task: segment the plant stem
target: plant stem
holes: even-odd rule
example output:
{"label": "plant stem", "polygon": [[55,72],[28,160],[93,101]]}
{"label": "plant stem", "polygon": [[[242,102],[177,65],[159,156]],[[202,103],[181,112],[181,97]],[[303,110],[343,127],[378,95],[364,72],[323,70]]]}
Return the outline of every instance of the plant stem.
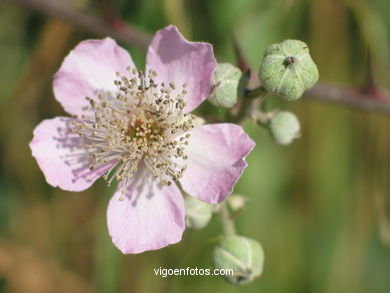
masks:
{"label": "plant stem", "polygon": [[136,27],[125,24],[120,28],[114,26],[100,17],[95,15],[86,13],[76,9],[66,2],[70,1],[46,0],[2,0],[13,4],[17,4],[23,7],[62,19],[91,33],[103,36],[110,36],[119,41],[130,44],[141,49],[147,48],[152,38],[152,36],[140,30]]}
{"label": "plant stem", "polygon": [[227,205],[227,202],[225,201],[221,203],[220,204],[220,210],[219,212],[223,229],[225,237],[232,236],[236,234],[235,229],[234,222],[230,216]]}
{"label": "plant stem", "polygon": [[250,90],[246,90],[244,98],[255,98],[264,96],[267,92],[264,87],[260,86],[258,87]]}
{"label": "plant stem", "polygon": [[233,116],[227,117],[226,121],[239,124],[243,122],[245,118],[249,116],[249,111],[252,107],[253,104],[256,99],[257,98],[261,98],[260,99],[266,96],[267,92],[262,86],[261,86],[251,90],[246,90],[241,100],[240,108],[239,109],[237,114]]}
{"label": "plant stem", "polygon": [[[248,115],[252,106],[257,108],[261,103],[261,99],[267,95],[267,91],[261,86],[251,90],[246,90],[241,100],[241,104],[238,106],[240,107],[236,115],[228,114],[226,118],[226,122],[230,122],[239,124],[243,122]],[[227,205],[227,201],[220,202],[220,208],[219,212],[224,233],[225,237],[234,235],[236,234],[235,229],[234,222],[230,215]]]}

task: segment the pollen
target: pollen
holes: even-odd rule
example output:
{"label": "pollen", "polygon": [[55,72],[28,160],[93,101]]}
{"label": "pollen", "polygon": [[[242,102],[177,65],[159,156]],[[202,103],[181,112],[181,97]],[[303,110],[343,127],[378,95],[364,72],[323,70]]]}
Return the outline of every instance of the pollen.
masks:
{"label": "pollen", "polygon": [[189,143],[190,135],[189,131],[194,127],[194,115],[184,113],[186,89],[186,84],[179,85],[172,82],[166,83],[156,83],[157,72],[151,69],[146,75],[134,68],[127,67],[127,75],[122,76],[117,72],[117,78],[114,82],[117,88],[117,92],[100,92],[96,99],[85,97],[88,104],[84,109],[84,114],[78,117],[73,121],[72,130],[82,137],[84,142],[84,147],[91,157],[90,170],[97,169],[107,164],[112,166],[103,177],[109,186],[115,180],[123,182],[122,186],[126,186],[130,179],[134,177],[141,165],[149,169],[153,176],[164,186],[171,185],[175,181],[182,177],[187,166],[184,162],[187,158],[186,147]]}

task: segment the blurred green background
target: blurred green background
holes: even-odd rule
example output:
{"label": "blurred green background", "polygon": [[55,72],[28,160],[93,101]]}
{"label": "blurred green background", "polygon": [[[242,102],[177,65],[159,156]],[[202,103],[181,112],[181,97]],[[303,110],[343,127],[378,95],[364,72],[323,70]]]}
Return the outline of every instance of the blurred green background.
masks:
{"label": "blurred green background", "polygon": [[[249,165],[234,192],[249,197],[249,204],[236,221],[238,233],[261,241],[266,256],[263,276],[249,285],[240,287],[229,284],[219,277],[177,276],[163,278],[154,274],[153,268],[212,268],[212,251],[221,232],[220,219],[216,218],[202,231],[186,231],[180,243],[161,250],[135,255],[122,256],[112,244],[107,232],[105,213],[111,192],[101,181],[85,192],[73,193],[52,188],[46,182],[28,148],[33,128],[43,119],[65,114],[52,94],[52,76],[59,67],[65,55],[81,40],[98,36],[87,33],[68,22],[34,12],[24,7],[0,1],[0,257],[0,292],[46,293],[57,292],[198,292],[337,293],[390,293],[390,118],[384,115],[362,112],[306,99],[281,106],[296,113],[302,124],[302,137],[289,147],[280,147],[274,143],[265,129],[255,128],[250,121],[244,126],[258,146],[248,158]],[[374,84],[385,90],[390,80],[389,68],[390,2],[386,0],[126,0],[107,1],[68,0],[69,4],[86,13],[105,15],[108,7],[113,7],[122,19],[151,34],[169,24],[176,24],[187,39],[212,42],[219,61],[236,62],[230,36],[234,34],[251,66],[257,69],[266,45],[288,38],[298,38],[308,43],[321,74],[320,81],[359,88]],[[143,68],[145,51],[122,43],[130,51],[137,65]],[[215,111],[209,103],[202,111]]]}

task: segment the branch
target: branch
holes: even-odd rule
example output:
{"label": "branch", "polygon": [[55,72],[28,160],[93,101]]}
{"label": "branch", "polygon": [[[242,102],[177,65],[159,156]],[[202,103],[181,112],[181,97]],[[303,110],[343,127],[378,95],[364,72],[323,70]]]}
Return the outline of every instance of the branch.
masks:
{"label": "branch", "polygon": [[380,98],[367,94],[358,91],[358,90],[346,87],[339,87],[331,85],[325,84],[320,83],[311,89],[305,92],[304,96],[307,100],[311,100],[334,103],[339,104],[344,106],[366,111],[371,111],[390,115],[390,92],[382,92]]}
{"label": "branch", "polygon": [[104,21],[99,17],[82,12],[73,8],[69,5],[69,1],[60,0],[2,0],[7,2],[16,4],[33,10],[38,12],[62,19],[91,33],[103,36],[110,36],[119,41],[130,44],[141,49],[146,49],[151,40],[151,36],[131,26],[118,21],[111,23]]}
{"label": "branch", "polygon": [[[151,40],[151,36],[119,20],[107,22],[96,16],[88,14],[73,8],[63,0],[2,0],[10,3],[14,3],[41,13],[62,19],[91,33],[103,36],[111,36],[117,40],[137,47],[141,49],[146,49]],[[324,84],[319,84],[305,93],[304,98],[311,100],[334,103],[357,109],[376,112],[390,115],[390,93],[386,93],[379,99],[371,95],[362,93],[347,87],[340,87]]]}

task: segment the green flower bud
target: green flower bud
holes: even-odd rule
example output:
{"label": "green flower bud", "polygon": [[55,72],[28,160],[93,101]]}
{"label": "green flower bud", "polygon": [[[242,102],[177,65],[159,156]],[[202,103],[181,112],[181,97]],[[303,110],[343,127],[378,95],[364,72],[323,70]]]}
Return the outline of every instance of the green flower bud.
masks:
{"label": "green flower bud", "polygon": [[304,42],[297,40],[286,40],[280,43],[271,45],[266,49],[259,73],[259,77],[264,87],[268,92],[272,92],[279,95],[286,101],[293,101],[301,97],[305,90],[309,89],[318,81],[319,75],[317,67],[310,55],[308,47]]}
{"label": "green flower bud", "polygon": [[205,227],[209,222],[212,216],[213,210],[213,205],[209,204],[190,196],[185,197],[185,219],[186,227],[192,229],[201,229]]}
{"label": "green flower bud", "polygon": [[215,249],[213,255],[215,268],[227,270],[232,268],[233,272],[233,276],[227,274],[223,276],[231,283],[236,284],[245,284],[249,283],[261,275],[263,269],[264,257],[263,249],[257,241],[240,236],[227,236]]}
{"label": "green flower bud", "polygon": [[213,88],[208,99],[214,105],[219,107],[223,107],[230,108],[235,105],[238,99],[241,94],[241,89],[240,82],[242,75],[242,73],[240,69],[228,63],[218,63],[218,66],[215,72],[214,72],[212,80]]}
{"label": "green flower bud", "polygon": [[300,136],[300,126],[299,122],[297,118],[293,113],[286,111],[282,111],[275,114],[271,119],[269,123],[269,128],[272,136],[277,143],[283,145],[289,145],[292,141]]}

